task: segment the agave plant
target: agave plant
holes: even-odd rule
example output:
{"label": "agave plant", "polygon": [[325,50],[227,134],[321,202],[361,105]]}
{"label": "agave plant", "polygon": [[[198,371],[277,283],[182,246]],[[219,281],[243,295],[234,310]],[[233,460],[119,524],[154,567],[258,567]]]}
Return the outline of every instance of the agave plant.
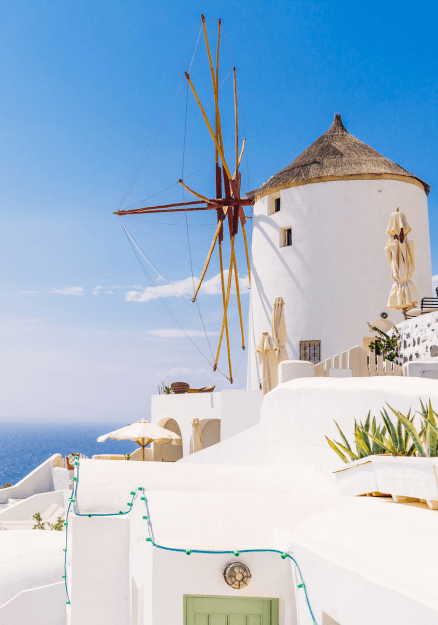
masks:
{"label": "agave plant", "polygon": [[[335,421],[337,427],[344,444],[326,438],[330,446],[345,463],[371,455],[382,454],[407,457],[416,455],[422,457],[438,457],[438,414],[433,411],[430,400],[427,409],[420,399],[422,410],[421,414],[424,424],[419,433],[414,424],[414,415],[411,416],[411,409],[406,416],[388,404],[389,408],[397,418],[397,426],[394,425],[385,409],[380,412],[384,426],[377,426],[375,416],[371,422],[369,412],[365,424],[355,422],[355,429],[354,434],[357,453],[353,452],[341,429]],[[345,454],[349,456],[348,460]]]}
{"label": "agave plant", "polygon": [[[330,446],[341,459],[346,463],[374,454],[382,454],[387,453],[383,444],[388,426],[384,426],[381,430],[381,425],[377,426],[375,417],[371,420],[369,411],[365,424],[355,422],[354,436],[355,440],[356,454],[352,449],[347,439],[336,421],[334,421],[344,444],[330,440],[327,436],[326,438]],[[345,454],[349,455],[348,459]]]}
{"label": "agave plant", "polygon": [[[385,454],[396,456],[413,456],[418,449],[415,440],[410,444],[411,430],[416,428],[413,425],[414,416],[411,417],[410,412],[405,416],[390,407],[399,419],[395,427],[384,408],[381,412],[383,427],[377,425],[375,416],[371,421],[369,411],[365,424],[355,422],[355,429],[354,434],[357,453],[353,452],[346,438],[335,420],[335,422],[344,444],[326,438],[330,446],[345,463],[372,455]],[[421,444],[420,436],[417,432],[418,440]],[[343,452],[349,455],[348,460]]]}
{"label": "agave plant", "polygon": [[[407,417],[399,412],[394,410],[388,405],[397,417],[397,426],[395,427],[384,408],[381,412],[381,416],[388,434],[383,440],[379,440],[379,444],[384,448],[384,452],[393,456],[413,456],[418,449],[415,441],[411,433],[416,430],[413,424],[414,416],[411,417],[411,411],[409,410]],[[368,435],[373,439],[373,434],[371,433]],[[411,437],[413,442],[409,445]]]}
{"label": "agave plant", "polygon": [[436,418],[438,415],[433,411],[430,400],[427,409],[420,399],[422,411],[421,415],[424,422],[422,429],[418,432],[414,425],[412,419],[408,422],[405,416],[388,405],[391,410],[398,418],[399,423],[401,422],[409,433],[417,452],[418,456],[423,457],[434,457],[438,456],[438,428]]}

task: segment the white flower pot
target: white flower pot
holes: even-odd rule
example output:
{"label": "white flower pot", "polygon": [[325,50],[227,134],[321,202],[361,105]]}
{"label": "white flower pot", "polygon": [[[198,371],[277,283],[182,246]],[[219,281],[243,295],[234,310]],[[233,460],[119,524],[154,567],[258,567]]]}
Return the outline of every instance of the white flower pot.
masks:
{"label": "white flower pot", "polygon": [[438,458],[410,457],[402,457],[382,455],[374,455],[347,464],[341,469],[334,472],[341,495],[358,496],[368,494],[380,495],[386,493],[390,495],[395,502],[401,503],[406,502],[425,501],[430,509],[438,509]]}

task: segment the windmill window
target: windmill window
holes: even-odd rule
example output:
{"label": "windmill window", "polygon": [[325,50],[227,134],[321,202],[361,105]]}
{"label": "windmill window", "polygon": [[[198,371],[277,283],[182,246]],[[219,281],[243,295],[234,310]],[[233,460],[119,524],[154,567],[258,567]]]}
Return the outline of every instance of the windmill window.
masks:
{"label": "windmill window", "polygon": [[318,364],[321,360],[321,341],[317,340],[312,340],[308,341],[300,341],[300,360],[312,362],[314,364]]}
{"label": "windmill window", "polygon": [[269,206],[269,214],[272,215],[276,214],[276,213],[280,212],[281,208],[281,200],[280,196],[276,196],[278,197],[271,198]]}
{"label": "windmill window", "polygon": [[285,227],[280,230],[280,247],[283,247],[292,246],[292,228],[290,227]]}

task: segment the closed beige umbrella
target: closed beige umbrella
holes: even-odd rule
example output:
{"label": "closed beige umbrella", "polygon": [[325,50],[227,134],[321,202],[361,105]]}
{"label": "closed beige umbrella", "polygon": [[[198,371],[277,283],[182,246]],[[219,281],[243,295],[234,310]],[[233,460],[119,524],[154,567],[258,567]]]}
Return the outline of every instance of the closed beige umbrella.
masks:
{"label": "closed beige umbrella", "polygon": [[201,426],[200,422],[198,418],[194,418],[191,423],[192,427],[192,454],[202,450],[202,437]]}
{"label": "closed beige umbrella", "polygon": [[178,435],[171,431],[149,422],[142,418],[140,421],[104,435],[100,436],[96,441],[103,442],[108,439],[125,440],[131,440],[135,442],[143,448],[143,460],[145,459],[144,450],[150,443],[154,442],[162,444],[166,444],[170,443],[174,445],[179,445],[183,443]]}
{"label": "closed beige umbrella", "polygon": [[278,359],[278,363],[289,359],[286,347],[287,334],[286,333],[286,327],[284,311],[284,302],[281,297],[277,297],[274,303],[272,322],[272,337],[277,351]]}
{"label": "closed beige umbrella", "polygon": [[405,318],[407,318],[407,311],[418,305],[418,295],[415,285],[411,282],[415,269],[415,253],[414,242],[407,239],[407,235],[411,230],[405,215],[397,208],[396,212],[392,213],[388,227],[387,232],[392,238],[386,243],[385,250],[394,283],[391,290],[387,306],[390,308],[402,310]]}
{"label": "closed beige umbrella", "polygon": [[270,335],[267,332],[262,334],[255,351],[258,352],[260,375],[263,393],[267,393],[277,386],[278,382],[278,357],[275,344]]}

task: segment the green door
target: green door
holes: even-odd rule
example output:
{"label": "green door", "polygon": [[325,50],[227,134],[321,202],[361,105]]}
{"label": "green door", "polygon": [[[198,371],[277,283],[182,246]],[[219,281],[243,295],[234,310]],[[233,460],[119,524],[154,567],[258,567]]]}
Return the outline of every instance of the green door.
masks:
{"label": "green door", "polygon": [[184,608],[185,616],[184,625],[279,625],[279,599],[251,597],[194,596],[189,595],[184,595]]}

